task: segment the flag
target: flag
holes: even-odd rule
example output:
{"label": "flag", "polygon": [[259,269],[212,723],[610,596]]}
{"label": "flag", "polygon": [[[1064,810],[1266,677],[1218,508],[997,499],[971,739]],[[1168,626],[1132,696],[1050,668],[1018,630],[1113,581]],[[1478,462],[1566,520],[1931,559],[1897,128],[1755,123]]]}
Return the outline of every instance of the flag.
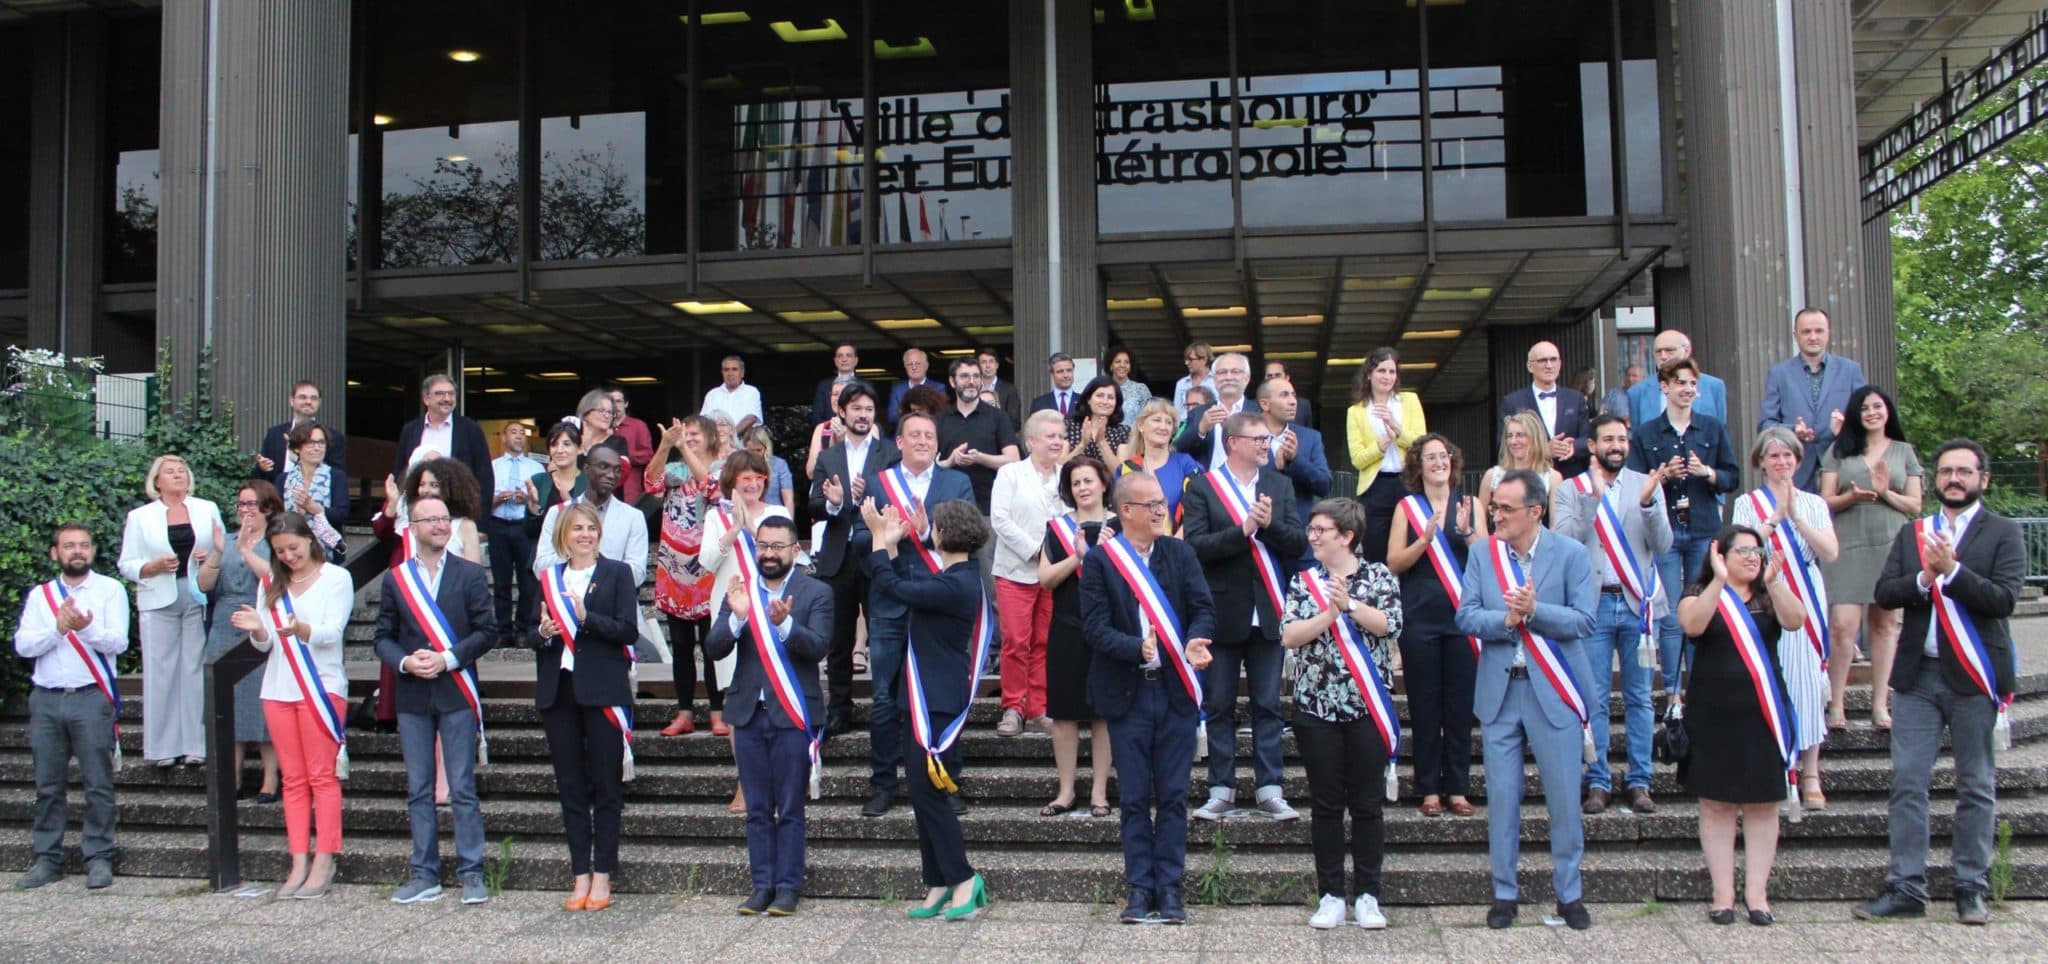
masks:
{"label": "flag", "polygon": [[821,246],[826,244],[825,227],[824,194],[826,185],[825,168],[830,162],[830,154],[825,144],[826,136],[825,112],[821,107],[805,168],[804,207],[804,245]]}
{"label": "flag", "polygon": [[932,241],[931,227],[924,198],[920,196],[919,218],[920,240],[925,241]]}
{"label": "flag", "polygon": [[743,249],[751,247],[751,230],[757,218],[761,188],[759,162],[759,106],[749,104],[742,112],[739,169],[741,173],[740,194],[739,246]]}
{"label": "flag", "polygon": [[798,191],[803,181],[803,152],[801,148],[804,125],[803,102],[799,101],[794,104],[795,110],[791,134],[781,165],[781,181],[778,231],[779,247],[790,248],[796,245]]}
{"label": "flag", "polygon": [[904,243],[912,242],[907,204],[906,191],[898,189],[898,211],[897,216],[899,224],[899,240]]}

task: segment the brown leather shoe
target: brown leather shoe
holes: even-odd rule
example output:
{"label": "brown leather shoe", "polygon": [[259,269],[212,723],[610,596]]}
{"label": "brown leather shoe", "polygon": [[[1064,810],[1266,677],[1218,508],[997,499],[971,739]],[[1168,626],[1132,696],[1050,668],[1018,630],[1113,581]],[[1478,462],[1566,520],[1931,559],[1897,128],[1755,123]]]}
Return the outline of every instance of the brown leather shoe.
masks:
{"label": "brown leather shoe", "polygon": [[1418,810],[1422,816],[1428,818],[1440,817],[1445,813],[1445,809],[1439,799],[1433,796],[1424,798]]}
{"label": "brown leather shoe", "polygon": [[1656,805],[1649,792],[1647,787],[1637,787],[1630,790],[1629,807],[1637,814],[1653,814],[1656,810]]}
{"label": "brown leather shoe", "polygon": [[1594,815],[1604,813],[1612,799],[1612,795],[1609,791],[1596,788],[1586,790],[1581,812],[1587,815]]}

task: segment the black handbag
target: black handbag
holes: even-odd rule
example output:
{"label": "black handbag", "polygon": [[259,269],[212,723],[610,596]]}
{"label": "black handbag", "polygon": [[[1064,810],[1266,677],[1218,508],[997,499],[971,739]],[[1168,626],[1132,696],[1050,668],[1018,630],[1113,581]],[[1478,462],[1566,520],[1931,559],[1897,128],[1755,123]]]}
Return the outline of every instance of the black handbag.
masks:
{"label": "black handbag", "polygon": [[[1669,703],[1663,720],[1653,738],[1653,756],[1657,762],[1674,764],[1683,769],[1689,761],[1691,751],[1688,731],[1683,718],[1683,701],[1673,698]],[[1686,658],[1689,647],[1681,646],[1679,693],[1684,693],[1689,675]]]}

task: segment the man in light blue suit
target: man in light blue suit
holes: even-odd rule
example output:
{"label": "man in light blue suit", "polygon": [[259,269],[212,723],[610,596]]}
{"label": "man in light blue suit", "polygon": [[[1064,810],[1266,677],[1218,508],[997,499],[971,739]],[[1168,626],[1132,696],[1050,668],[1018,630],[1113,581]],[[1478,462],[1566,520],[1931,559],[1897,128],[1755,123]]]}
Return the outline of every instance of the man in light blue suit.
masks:
{"label": "man in light blue suit", "polygon": [[1818,464],[1823,452],[1833,443],[1841,423],[1844,408],[1853,391],[1867,383],[1859,362],[1829,352],[1832,321],[1823,309],[1808,306],[1795,316],[1795,336],[1799,353],[1769,368],[1757,431],[1781,426],[1793,431],[1805,448],[1794,482],[1802,491],[1817,492]]}
{"label": "man in light blue suit", "polygon": [[[1572,929],[1588,929],[1592,922],[1582,899],[1580,864],[1584,848],[1580,803],[1580,774],[1588,737],[1580,710],[1566,701],[1523,639],[1524,630],[1553,642],[1565,669],[1561,683],[1576,695],[1589,672],[1580,641],[1595,632],[1598,584],[1585,548],[1565,536],[1542,530],[1541,512],[1548,500],[1543,479],[1528,470],[1513,470],[1497,484],[1491,507],[1495,536],[1473,551],[1464,572],[1462,601],[1455,616],[1458,628],[1484,643],[1476,675],[1474,709],[1482,727],[1489,816],[1489,844],[1494,897],[1486,922],[1493,930],[1509,927],[1516,917],[1524,750],[1535,755],[1547,805],[1557,913]],[[1520,587],[1506,592],[1496,574],[1496,543],[1505,543],[1521,573]]]}
{"label": "man in light blue suit", "polygon": [[[1653,359],[1656,371],[1627,391],[1631,426],[1642,427],[1665,410],[1665,399],[1658,375],[1667,364],[1692,357],[1693,351],[1689,336],[1675,329],[1659,333],[1653,341]],[[1727,424],[1727,389],[1723,380],[1702,370],[1699,375],[1698,393],[1693,408],[1694,413],[1707,415],[1723,424]]]}

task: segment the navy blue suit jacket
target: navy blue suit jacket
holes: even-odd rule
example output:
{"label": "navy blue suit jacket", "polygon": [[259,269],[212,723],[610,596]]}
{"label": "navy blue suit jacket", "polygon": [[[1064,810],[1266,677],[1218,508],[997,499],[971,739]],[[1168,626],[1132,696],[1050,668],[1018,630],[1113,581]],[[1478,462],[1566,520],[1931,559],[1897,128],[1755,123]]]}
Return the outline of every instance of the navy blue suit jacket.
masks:
{"label": "navy blue suit jacket", "polygon": [[[1105,720],[1125,717],[1142,678],[1143,633],[1137,601],[1102,549],[1094,548],[1083,559],[1080,591],[1082,630],[1092,653],[1087,685],[1088,702]],[[1159,537],[1154,542],[1149,567],[1166,600],[1182,623],[1182,640],[1214,637],[1216,622],[1211,596],[1194,549],[1177,538]],[[1168,704],[1178,712],[1192,714],[1197,711],[1172,668],[1162,645],[1160,654]]]}
{"label": "navy blue suit jacket", "polygon": [[[1173,444],[1176,449],[1188,454],[1197,460],[1205,471],[1209,466],[1212,454],[1215,429],[1209,434],[1203,434],[1197,431],[1204,416],[1215,403],[1198,407],[1188,414],[1181,431],[1175,438]],[[1260,414],[1261,410],[1249,393],[1240,402],[1238,413]]]}
{"label": "navy blue suit jacket", "polygon": [[[794,569],[785,579],[783,597],[790,602],[790,626],[784,642],[791,666],[804,695],[806,715],[813,726],[823,726],[825,710],[819,684],[819,663],[828,652],[832,635],[832,591],[822,582]],[[797,728],[769,686],[767,671],[761,660],[750,624],[735,635],[730,626],[731,609],[719,599],[704,646],[707,658],[720,659],[738,649],[724,718],[735,727],[749,724],[757,706],[766,705],[771,726],[788,729]],[[758,697],[764,691],[768,694],[765,704]]]}
{"label": "navy blue suit jacket", "polygon": [[[379,660],[397,675],[394,697],[398,713],[442,713],[466,709],[470,706],[450,673],[444,672],[432,679],[423,679],[402,671],[403,660],[418,650],[434,648],[398,592],[398,571],[394,568],[383,573],[374,650]],[[451,553],[444,556],[444,568],[435,597],[454,637],[452,648],[460,668],[467,668],[496,644],[497,634],[485,568]]]}
{"label": "navy blue suit jacket", "polygon": [[[931,506],[944,501],[961,500],[974,504],[973,484],[963,472],[935,465],[932,479],[924,503],[928,518]],[[870,586],[870,614],[884,618],[901,618],[907,611],[901,602],[880,590],[879,583]],[[865,484],[866,495],[874,499],[878,509],[888,505],[880,483],[880,474],[887,466],[875,465],[871,454]],[[855,522],[850,535],[850,550],[864,557],[872,550],[872,534],[863,519]],[[908,534],[899,547],[899,557],[916,557],[916,552],[911,543],[919,537]],[[874,559],[869,558],[870,578],[875,578]]]}
{"label": "navy blue suit jacket", "polygon": [[1805,444],[1795,482],[1801,490],[1817,492],[1818,465],[1822,455],[1834,442],[1835,434],[1830,427],[1832,412],[1845,409],[1851,394],[1866,383],[1863,370],[1855,360],[1829,353],[1823,357],[1822,389],[1818,406],[1813,405],[1809,379],[1803,359],[1797,355],[1773,365],[1768,372],[1757,432],[1773,427],[1794,428],[1801,419],[1815,432],[1815,440]]}
{"label": "navy blue suit jacket", "polygon": [[[627,564],[600,556],[584,600],[585,614],[577,641],[575,669],[572,673],[574,700],[585,708],[631,704],[633,697],[629,674],[631,654],[639,637],[637,584]],[[536,707],[545,710],[557,704],[562,646],[561,636],[543,640],[536,629],[527,634],[539,650],[535,658],[537,682]]]}
{"label": "navy blue suit jacket", "polygon": [[[1587,439],[1590,434],[1591,413],[1585,397],[1575,390],[1558,385],[1553,432],[1567,434],[1573,439],[1573,454],[1570,459],[1556,462],[1554,466],[1563,478],[1570,479],[1587,470],[1589,463]],[[1499,415],[1501,419],[1523,411],[1539,412],[1533,385],[1510,393],[1502,399]],[[1547,447],[1549,442],[1547,438],[1540,441]],[[1495,436],[1498,442],[1498,423]]]}
{"label": "navy blue suit jacket", "polygon": [[1290,427],[1297,437],[1297,449],[1295,457],[1278,470],[1292,482],[1297,505],[1297,520],[1305,525],[1315,503],[1331,493],[1333,479],[1323,440],[1319,431],[1296,423]]}
{"label": "navy blue suit jacket", "polygon": [[870,565],[876,596],[888,599],[909,612],[909,647],[914,651],[928,709],[934,726],[942,726],[966,707],[972,697],[967,687],[973,627],[977,613],[986,600],[978,566],[971,558],[954,564],[937,574],[930,573],[921,560],[901,551],[893,564],[882,549],[871,554]]}

